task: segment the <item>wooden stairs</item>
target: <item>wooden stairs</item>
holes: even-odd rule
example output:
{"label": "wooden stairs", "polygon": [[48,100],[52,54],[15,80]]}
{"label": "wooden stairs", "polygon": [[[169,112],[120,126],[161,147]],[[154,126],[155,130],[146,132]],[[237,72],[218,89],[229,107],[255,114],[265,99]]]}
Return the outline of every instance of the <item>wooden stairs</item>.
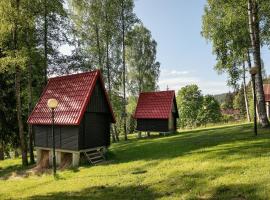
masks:
{"label": "wooden stairs", "polygon": [[105,158],[103,148],[96,148],[92,149],[88,150],[90,151],[85,151],[84,154],[86,158],[90,164],[95,165],[101,163],[105,161]]}

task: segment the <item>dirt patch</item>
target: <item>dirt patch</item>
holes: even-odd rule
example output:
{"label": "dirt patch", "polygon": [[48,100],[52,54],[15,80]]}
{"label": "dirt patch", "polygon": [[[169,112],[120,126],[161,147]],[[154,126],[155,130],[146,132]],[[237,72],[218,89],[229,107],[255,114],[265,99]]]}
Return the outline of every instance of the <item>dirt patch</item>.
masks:
{"label": "dirt patch", "polygon": [[38,174],[43,173],[47,171],[48,171],[49,167],[49,151],[47,150],[41,150],[41,154],[40,161],[37,163],[36,167],[35,167],[29,170],[33,173],[36,174]]}
{"label": "dirt patch", "polygon": [[[52,172],[52,168],[49,163],[49,151],[47,150],[42,150],[41,153],[40,161],[34,166],[29,166],[27,167],[28,169],[17,170],[12,172],[12,171],[4,176],[0,177],[0,181],[2,179],[6,180],[9,179],[17,180],[25,178],[32,175],[37,175],[39,176],[45,174],[51,174]],[[72,153],[64,153],[62,152],[61,156],[61,160],[60,165],[56,168],[59,170],[63,170],[67,168],[71,167],[72,163]]]}
{"label": "dirt patch", "polygon": [[61,158],[61,162],[59,168],[60,169],[64,169],[70,167],[72,163],[72,154],[70,153],[62,153]]}

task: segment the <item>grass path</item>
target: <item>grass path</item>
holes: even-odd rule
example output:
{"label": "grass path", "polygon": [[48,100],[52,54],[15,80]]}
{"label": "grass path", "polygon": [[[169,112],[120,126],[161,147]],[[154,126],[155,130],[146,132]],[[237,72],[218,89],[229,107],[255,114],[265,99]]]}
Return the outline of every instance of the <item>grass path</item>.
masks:
{"label": "grass path", "polygon": [[55,180],[48,174],[37,176],[30,176],[26,178],[14,178],[11,173],[15,171],[21,172],[20,165],[20,160],[8,160],[0,162],[0,199],[107,199],[227,199],[243,200],[248,199],[270,199],[270,130],[259,130],[259,137],[253,137],[251,125],[243,125],[202,129],[187,131],[166,137],[153,136],[151,139],[131,140],[112,145],[110,149],[110,160],[108,164],[93,167],[89,166],[83,166],[77,169],[66,170],[59,173],[59,178]]}

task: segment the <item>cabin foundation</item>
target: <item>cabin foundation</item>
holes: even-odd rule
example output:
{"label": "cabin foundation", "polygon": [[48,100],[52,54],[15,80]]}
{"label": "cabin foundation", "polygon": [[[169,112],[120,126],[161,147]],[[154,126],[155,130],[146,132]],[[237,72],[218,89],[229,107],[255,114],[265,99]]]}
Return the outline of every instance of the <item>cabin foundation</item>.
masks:
{"label": "cabin foundation", "polygon": [[80,153],[79,152],[76,152],[72,153],[72,166],[75,167],[79,166],[80,157]]}
{"label": "cabin foundation", "polygon": [[[80,154],[79,150],[78,152],[65,151],[59,149],[55,151],[56,161],[56,165],[58,166],[62,166],[67,162],[66,159],[68,157],[72,158],[71,159],[71,166],[74,167],[78,167],[80,162]],[[42,155],[45,153],[49,153],[49,165],[52,166],[53,164],[53,150],[51,149],[46,148],[44,149],[40,148],[36,148],[36,161],[38,165],[41,161]]]}
{"label": "cabin foundation", "polygon": [[[56,149],[55,151],[56,161],[56,165],[61,168],[64,168],[70,166],[74,167],[78,167],[80,163],[81,159],[85,159],[92,164],[96,164],[93,162],[95,162],[97,158],[101,158],[105,160],[105,155],[107,151],[107,147],[105,146],[102,146],[94,148],[86,149],[78,151],[73,151],[60,149]],[[36,147],[36,161],[38,165],[41,162],[43,162],[42,159],[46,153],[47,154],[49,167],[53,165],[53,150],[50,148],[40,147]],[[89,157],[89,154],[93,154],[94,156],[93,158]]]}

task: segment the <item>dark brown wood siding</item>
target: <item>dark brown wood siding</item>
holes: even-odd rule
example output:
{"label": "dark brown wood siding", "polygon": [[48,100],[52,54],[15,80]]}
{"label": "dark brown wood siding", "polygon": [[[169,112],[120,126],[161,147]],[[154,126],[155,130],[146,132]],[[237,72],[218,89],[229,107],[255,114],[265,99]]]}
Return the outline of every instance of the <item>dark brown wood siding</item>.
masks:
{"label": "dark brown wood siding", "polygon": [[[78,146],[79,126],[55,126],[55,145],[57,149],[72,150],[77,151],[79,146]],[[52,131],[51,126],[45,125],[34,125],[33,128],[34,128],[35,138],[35,146],[39,147],[52,148]]]}
{"label": "dark brown wood siding", "polygon": [[87,107],[86,112],[92,112],[105,113],[109,113],[109,106],[106,99],[104,92],[102,89],[99,81],[97,81],[97,83],[95,87],[94,88],[94,92],[93,90],[92,94],[90,98],[90,101]]}
{"label": "dark brown wood siding", "polygon": [[100,113],[85,113],[85,114],[82,125],[80,127],[80,149],[87,149],[102,146],[109,146],[110,144],[110,125],[109,116],[108,114]]}
{"label": "dark brown wood siding", "polygon": [[108,103],[106,99],[105,94],[101,87],[99,80],[97,83],[92,94],[81,124],[80,126],[79,143],[79,149],[86,149],[93,148],[101,146],[110,146],[110,129],[111,117]]}
{"label": "dark brown wood siding", "polygon": [[168,120],[166,119],[137,119],[137,130],[140,131],[144,131],[161,132],[168,132],[169,130],[168,124]]}

